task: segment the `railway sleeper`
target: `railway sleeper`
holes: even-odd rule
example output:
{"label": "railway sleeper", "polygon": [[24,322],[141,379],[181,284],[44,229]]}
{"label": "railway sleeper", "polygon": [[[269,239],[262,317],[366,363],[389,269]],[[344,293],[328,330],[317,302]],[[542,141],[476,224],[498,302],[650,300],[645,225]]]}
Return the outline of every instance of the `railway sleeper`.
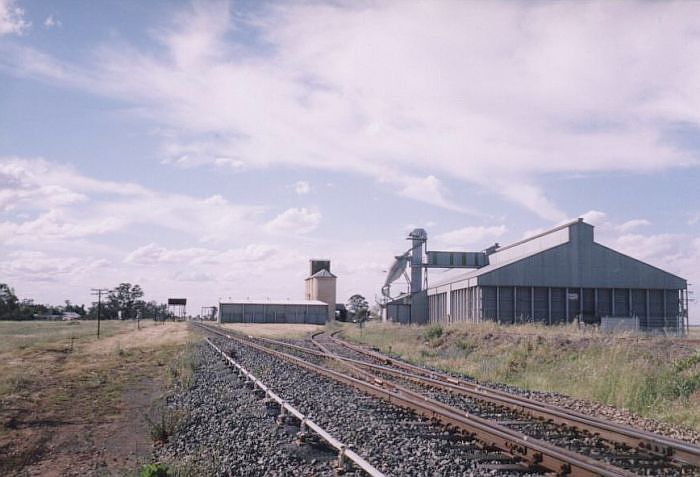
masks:
{"label": "railway sleeper", "polygon": [[518,463],[483,463],[476,466],[477,470],[494,471],[504,471],[520,473],[526,473],[531,471],[531,468]]}

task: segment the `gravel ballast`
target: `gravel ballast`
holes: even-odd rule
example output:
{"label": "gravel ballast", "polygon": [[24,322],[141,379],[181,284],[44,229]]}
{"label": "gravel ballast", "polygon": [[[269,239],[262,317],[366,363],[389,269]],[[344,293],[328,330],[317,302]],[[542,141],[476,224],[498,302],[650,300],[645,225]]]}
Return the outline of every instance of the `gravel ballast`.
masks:
{"label": "gravel ballast", "polygon": [[[405,411],[247,347],[233,346],[222,340],[216,343],[273,390],[388,476],[527,476],[540,474],[520,473],[490,467],[510,462],[501,454],[483,451],[474,443]],[[186,414],[182,428],[158,452],[160,458],[183,467],[191,466],[200,474],[227,476],[276,476],[335,475],[335,453],[327,449],[307,444],[300,446],[296,444],[297,426],[277,426],[274,412],[248,387],[213,349],[204,343],[197,350],[197,366],[190,388],[179,392],[168,400],[168,406]],[[362,471],[350,469],[345,475],[364,475]]]}
{"label": "gravel ballast", "polygon": [[167,462],[174,462],[173,467],[199,475],[238,476],[336,476],[335,468],[336,454],[322,446],[296,445],[297,426],[278,426],[275,421],[275,413],[270,413],[267,404],[239,379],[231,368],[206,344],[201,344],[196,351],[197,366],[189,389],[179,391],[167,400],[168,408],[185,416],[180,429],[157,453],[158,458]]}

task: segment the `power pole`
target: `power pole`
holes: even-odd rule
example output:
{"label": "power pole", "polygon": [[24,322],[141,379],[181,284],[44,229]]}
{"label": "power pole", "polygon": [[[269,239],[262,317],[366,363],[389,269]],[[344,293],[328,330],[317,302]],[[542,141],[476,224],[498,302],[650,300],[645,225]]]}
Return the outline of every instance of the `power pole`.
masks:
{"label": "power pole", "polygon": [[101,307],[101,295],[108,292],[108,289],[96,288],[98,289],[91,289],[91,295],[98,296],[97,317],[97,338],[101,337],[100,336],[100,329]]}

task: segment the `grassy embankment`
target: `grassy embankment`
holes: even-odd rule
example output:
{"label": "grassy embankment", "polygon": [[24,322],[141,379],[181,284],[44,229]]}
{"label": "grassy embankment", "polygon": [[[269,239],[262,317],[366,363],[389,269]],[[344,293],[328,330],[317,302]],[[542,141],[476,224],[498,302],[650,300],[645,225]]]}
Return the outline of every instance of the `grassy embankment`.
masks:
{"label": "grassy embankment", "polygon": [[191,333],[185,323],[155,324],[149,321],[142,322],[140,331],[134,321],[103,321],[100,340],[95,337],[96,323],[87,321],[69,322],[0,322],[0,418],[0,474],[25,471],[30,467],[39,472],[83,468],[90,471],[100,470],[101,475],[123,475],[124,470],[138,465],[137,458],[150,450],[149,428],[143,416],[166,388],[188,381],[192,369],[187,343]]}
{"label": "grassy embankment", "polygon": [[387,353],[398,355],[410,361],[472,376],[481,381],[503,383],[533,390],[556,392],[625,408],[640,415],[700,429],[700,333],[688,340],[665,338],[644,338],[630,335],[619,337],[606,336],[594,330],[580,330],[573,326],[561,327],[548,327],[528,325],[503,327],[490,323],[475,325],[458,324],[442,326],[437,325],[422,327],[371,323],[362,330],[353,325],[344,328],[344,337],[374,346]]}

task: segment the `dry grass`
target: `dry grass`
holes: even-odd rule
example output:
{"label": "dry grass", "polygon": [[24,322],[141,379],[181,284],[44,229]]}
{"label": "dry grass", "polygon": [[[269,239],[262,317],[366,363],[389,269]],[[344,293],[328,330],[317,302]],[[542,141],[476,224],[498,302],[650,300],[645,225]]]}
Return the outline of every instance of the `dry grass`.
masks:
{"label": "dry grass", "polygon": [[470,375],[482,381],[504,383],[534,390],[553,391],[629,409],[641,415],[700,428],[700,348],[694,339],[645,338],[631,335],[615,336],[603,335],[592,329],[579,330],[576,326],[550,327],[531,325],[501,327],[495,324],[432,326],[421,327],[374,323],[361,330],[354,326],[344,328],[344,335],[356,341],[367,343],[389,353],[397,354],[410,361]]}
{"label": "dry grass", "polygon": [[271,324],[233,323],[222,324],[222,328],[227,329],[244,334],[258,337],[275,338],[301,338],[317,331],[323,330],[324,326],[320,325],[304,324]]}
{"label": "dry grass", "polygon": [[[0,465],[0,472],[17,472],[31,465],[33,471],[42,475],[48,470],[72,465],[74,457],[61,455],[62,439],[67,439],[74,448],[81,439],[110,439],[109,451],[119,452],[119,433],[124,432],[125,446],[130,453],[139,437],[148,442],[148,431],[143,420],[144,411],[137,407],[157,397],[163,385],[186,381],[190,375],[187,362],[176,358],[185,354],[187,340],[191,338],[187,323],[168,323],[164,325],[142,322],[140,331],[134,322],[104,321],[100,340],[95,337],[96,322],[0,322],[0,330],[3,336],[0,360],[4,364],[0,369],[0,447],[23,457]],[[48,446],[56,447],[48,462],[41,454]],[[115,456],[110,465],[125,464],[120,456]],[[44,422],[60,423],[46,426]],[[118,432],[109,431],[113,425]],[[71,337],[75,338],[71,349]]]}
{"label": "dry grass", "polygon": [[700,325],[691,326],[688,337],[695,340],[700,340]]}
{"label": "dry grass", "polygon": [[[70,322],[0,322],[3,338],[0,350],[0,361],[5,364],[0,370],[0,400],[7,399],[32,387],[36,380],[43,378],[63,379],[80,376],[83,383],[108,381],[99,374],[119,374],[125,364],[137,360],[145,355],[154,356],[156,361],[164,359],[159,354],[169,352],[185,343],[189,335],[186,323],[170,323],[166,325],[155,325],[151,322],[141,322],[141,329],[137,330],[135,322],[104,321],[100,340],[95,337],[95,322]],[[114,385],[115,380],[111,379],[109,385]]]}
{"label": "dry grass", "polygon": [[[55,347],[69,347],[72,337],[76,345],[80,341],[92,341],[96,335],[97,321],[77,320],[75,321],[0,321],[0,355],[7,352]],[[137,328],[137,322],[131,321],[103,320],[101,324],[101,337],[105,338]],[[142,321],[141,325],[143,329],[153,326],[153,321]]]}

